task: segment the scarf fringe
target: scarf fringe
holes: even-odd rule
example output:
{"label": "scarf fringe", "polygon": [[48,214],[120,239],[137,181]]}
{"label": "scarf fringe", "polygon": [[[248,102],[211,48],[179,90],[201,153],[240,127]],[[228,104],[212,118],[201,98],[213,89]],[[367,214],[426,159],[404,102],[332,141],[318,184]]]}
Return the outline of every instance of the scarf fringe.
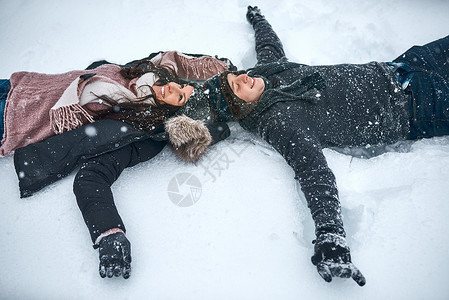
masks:
{"label": "scarf fringe", "polygon": [[51,109],[49,113],[50,115],[50,120],[51,128],[55,134],[59,134],[82,126],[85,122],[83,116],[88,122],[93,123],[94,121],[93,117],[83,108],[77,103],[69,105],[60,107],[55,109]]}

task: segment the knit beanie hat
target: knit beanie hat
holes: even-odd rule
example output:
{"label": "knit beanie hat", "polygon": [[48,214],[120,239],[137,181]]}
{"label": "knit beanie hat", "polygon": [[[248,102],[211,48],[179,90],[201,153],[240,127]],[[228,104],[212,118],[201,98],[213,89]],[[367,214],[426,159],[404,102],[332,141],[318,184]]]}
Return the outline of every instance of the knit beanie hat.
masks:
{"label": "knit beanie hat", "polygon": [[[252,112],[257,104],[255,103],[248,103],[236,96],[233,92],[228,82],[227,77],[230,71],[215,75],[204,83],[204,92],[208,97],[211,109],[219,121],[225,122],[232,121],[237,121],[243,119]],[[241,74],[245,72],[233,73],[236,74]]]}

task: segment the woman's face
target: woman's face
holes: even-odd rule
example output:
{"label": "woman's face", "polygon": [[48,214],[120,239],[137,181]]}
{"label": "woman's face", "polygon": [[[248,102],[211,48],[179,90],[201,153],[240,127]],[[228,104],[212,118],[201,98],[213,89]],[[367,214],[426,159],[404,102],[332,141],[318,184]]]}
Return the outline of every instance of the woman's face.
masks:
{"label": "woman's face", "polygon": [[239,98],[247,102],[253,102],[258,100],[262,94],[264,90],[265,86],[265,82],[261,78],[255,77],[250,77],[245,74],[236,75],[231,73],[230,72],[227,76],[228,83],[235,95]]}
{"label": "woman's face", "polygon": [[156,95],[155,96],[158,102],[175,106],[183,106],[187,101],[191,95],[195,87],[188,85],[181,85],[174,82],[169,82],[168,84],[161,86],[153,85],[152,88]]}

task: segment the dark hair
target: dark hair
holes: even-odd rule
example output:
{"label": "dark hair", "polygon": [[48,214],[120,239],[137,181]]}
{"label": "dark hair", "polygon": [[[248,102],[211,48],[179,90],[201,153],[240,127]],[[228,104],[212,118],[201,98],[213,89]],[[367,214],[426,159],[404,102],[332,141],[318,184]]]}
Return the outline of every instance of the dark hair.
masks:
{"label": "dark hair", "polygon": [[[175,113],[180,107],[162,103],[154,97],[154,91],[150,85],[149,87],[152,93],[143,97],[135,99],[130,99],[124,95],[122,96],[126,101],[120,103],[107,95],[94,95],[113,107],[111,109],[95,117],[98,119],[113,119],[122,121],[132,125],[140,130],[147,131],[152,131],[160,125],[169,117]],[[120,72],[123,77],[130,80],[140,77],[145,74],[151,72],[155,74],[158,78],[155,85],[164,85],[170,82],[182,83],[172,66],[163,65],[159,66],[154,65],[150,60],[143,60],[130,67],[123,67]],[[143,102],[151,98],[154,99],[155,106]]]}

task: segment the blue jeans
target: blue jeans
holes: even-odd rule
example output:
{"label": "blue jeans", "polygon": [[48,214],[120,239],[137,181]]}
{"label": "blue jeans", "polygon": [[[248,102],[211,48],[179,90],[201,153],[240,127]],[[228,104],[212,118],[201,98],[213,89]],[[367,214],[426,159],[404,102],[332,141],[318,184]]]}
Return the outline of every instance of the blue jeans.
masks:
{"label": "blue jeans", "polygon": [[405,53],[393,61],[396,63],[404,63],[406,67],[397,69],[399,78],[411,78],[410,83],[405,91],[410,95],[410,139],[428,138],[435,136],[449,135],[449,36],[443,38],[422,46],[415,46],[406,51]]}
{"label": "blue jeans", "polygon": [[4,114],[6,101],[8,93],[10,89],[10,81],[8,80],[0,80],[0,143],[3,136],[4,130]]}

